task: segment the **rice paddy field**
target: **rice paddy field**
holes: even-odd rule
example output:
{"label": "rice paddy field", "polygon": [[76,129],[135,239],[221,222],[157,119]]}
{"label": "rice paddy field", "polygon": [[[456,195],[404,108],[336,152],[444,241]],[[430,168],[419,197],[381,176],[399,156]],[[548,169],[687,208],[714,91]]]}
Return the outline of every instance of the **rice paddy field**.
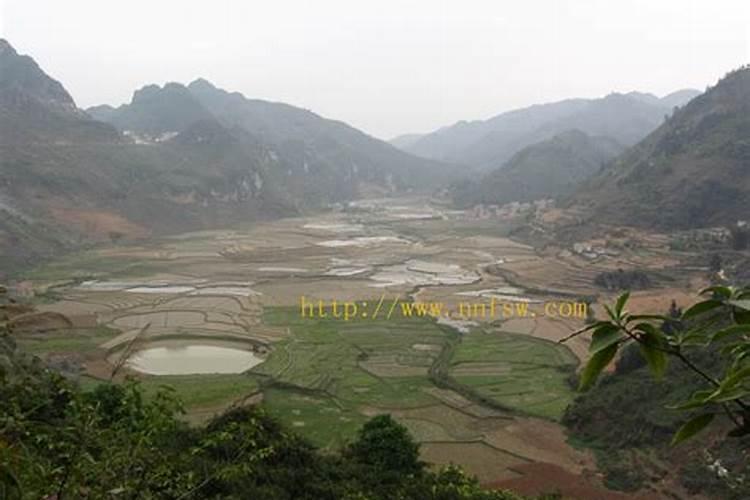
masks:
{"label": "rice paddy field", "polygon": [[[169,385],[184,403],[187,419],[197,425],[233,405],[258,404],[319,447],[334,449],[346,444],[369,417],[388,412],[405,425],[422,444],[423,459],[436,464],[459,463],[485,482],[515,479],[530,463],[553,462],[575,475],[593,466],[590,455],[569,445],[558,421],[575,394],[570,380],[586,354],[585,339],[565,347],[556,341],[582,324],[582,318],[473,318],[463,321],[451,314],[438,317],[384,313],[394,304],[439,301],[451,312],[467,301],[499,300],[533,305],[592,292],[587,281],[578,279],[584,267],[576,259],[551,257],[508,237],[513,224],[495,220],[474,220],[454,212],[445,212],[420,200],[371,200],[350,210],[281,220],[245,227],[188,233],[117,246],[100,247],[52,261],[19,278],[36,292],[35,303],[46,319],[17,331],[19,343],[89,388],[104,380],[136,377],[150,393]],[[311,303],[356,302],[359,312],[350,318],[302,314],[301,300]],[[232,365],[209,357],[218,352],[231,356]],[[148,371],[136,360],[150,362]]]}

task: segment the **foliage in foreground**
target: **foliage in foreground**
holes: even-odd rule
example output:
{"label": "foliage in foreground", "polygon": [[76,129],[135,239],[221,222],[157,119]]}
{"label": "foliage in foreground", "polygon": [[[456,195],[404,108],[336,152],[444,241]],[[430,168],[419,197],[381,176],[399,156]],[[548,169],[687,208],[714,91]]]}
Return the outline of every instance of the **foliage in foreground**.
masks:
{"label": "foliage in foreground", "polygon": [[[590,346],[593,356],[580,381],[584,391],[566,411],[563,421],[570,430],[572,439],[593,448],[597,454],[599,468],[604,471],[607,487],[629,491],[639,489],[647,483],[657,484],[669,474],[691,494],[701,494],[710,498],[733,499],[750,498],[750,435],[744,435],[747,415],[742,406],[746,401],[747,378],[742,378],[742,367],[747,365],[748,338],[743,296],[746,291],[726,288],[714,288],[706,291],[710,298],[683,312],[674,305],[666,316],[634,316],[627,312],[627,294],[609,310],[609,319],[589,326],[595,332]],[[606,364],[596,359],[598,353],[614,350],[615,345],[618,354],[612,374],[600,376]],[[712,425],[704,427],[704,432],[691,434],[699,429],[689,423],[704,414],[714,414]]]}
{"label": "foliage in foreground", "polygon": [[38,358],[19,352],[3,320],[4,311],[0,303],[0,498],[7,499],[212,499],[349,499],[520,500],[518,496],[507,492],[482,490],[477,481],[453,466],[432,473],[418,458],[418,446],[405,428],[386,415],[375,417],[362,427],[355,441],[339,454],[321,454],[305,440],[281,427],[279,423],[257,408],[234,408],[219,416],[204,427],[191,428],[180,420],[181,404],[167,388],[148,398],[135,380],[121,385],[101,384],[93,392],[84,392],[60,375],[46,368]]}
{"label": "foliage in foreground", "polygon": [[[581,375],[580,390],[587,390],[592,387],[603,370],[613,361],[620,350],[631,344],[637,345],[641,355],[655,377],[659,379],[663,377],[670,359],[678,362],[703,381],[702,387],[673,407],[680,410],[699,411],[680,427],[673,437],[672,444],[677,444],[694,436],[709,425],[718,414],[730,418],[734,427],[729,434],[730,438],[750,435],[750,288],[738,289],[716,285],[703,291],[702,295],[711,294],[711,298],[697,303],[685,311],[666,316],[654,315],[632,315],[626,309],[629,293],[621,294],[614,307],[604,306],[610,319],[594,322],[572,335],[591,331],[590,358]],[[721,357],[718,363],[721,373],[712,373],[691,360],[691,351],[717,351]]]}

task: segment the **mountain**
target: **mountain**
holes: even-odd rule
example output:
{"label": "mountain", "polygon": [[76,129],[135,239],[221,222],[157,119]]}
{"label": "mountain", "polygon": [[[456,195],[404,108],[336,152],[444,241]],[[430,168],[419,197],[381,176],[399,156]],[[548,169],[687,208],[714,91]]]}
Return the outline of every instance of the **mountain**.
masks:
{"label": "mountain", "polygon": [[393,146],[403,150],[409,147],[418,141],[424,134],[411,133],[409,134],[404,134],[397,136],[393,138],[388,141]]}
{"label": "mountain", "polygon": [[616,141],[608,137],[592,137],[578,130],[570,130],[522,149],[501,167],[483,175],[476,183],[470,181],[457,184],[453,192],[453,197],[457,204],[464,206],[480,203],[501,205],[513,201],[524,202],[540,199],[565,197],[573,193],[580,183],[601,169],[603,165],[623,151],[624,147]]}
{"label": "mountain", "polygon": [[0,145],[50,141],[64,142],[93,140],[98,141],[115,141],[119,138],[116,130],[110,126],[93,120],[85,113],[77,108],[72,98],[60,83],[45,74],[32,58],[19,55],[6,40],[0,38]]}
{"label": "mountain", "polygon": [[[372,184],[388,189],[424,186],[425,182],[434,186],[438,181],[449,177],[453,170],[446,165],[413,156],[341,122],[324,118],[310,111],[285,104],[248,98],[237,92],[231,92],[218,88],[204,79],[198,79],[186,86],[176,83],[169,83],[163,86],[149,85],[135,92],[131,103],[116,108],[106,107],[89,108],[88,112],[93,116],[111,124],[130,136],[147,140],[158,140],[179,133],[195,122],[208,119],[215,120],[229,129],[240,130],[267,145],[278,156],[284,156],[290,162],[288,176],[306,176],[305,184],[314,186],[324,180],[338,184],[347,179],[351,185]],[[345,190],[350,197],[355,189]]]}
{"label": "mountain", "polygon": [[151,136],[158,136],[164,133],[177,132],[198,121],[213,117],[192,95],[188,89],[177,83],[168,83],[162,88],[156,85],[148,85],[135,92],[129,105],[124,105],[117,108],[102,106],[91,108],[87,110],[90,115],[99,120],[110,123],[119,129]]}
{"label": "mountain", "polygon": [[674,229],[728,224],[749,218],[747,202],[750,197],[750,65],[728,74],[713,87],[678,110],[659,128],[583,185],[567,203],[590,214],[595,221]]}
{"label": "mountain", "polygon": [[200,80],[188,87],[175,83],[148,86],[136,92],[131,103],[117,108],[101,106],[83,112],[61,84],[48,75],[29,56],[19,55],[7,41],[0,41],[0,275],[36,260],[93,242],[193,230],[292,214],[355,197],[363,189],[390,192],[399,189],[427,188],[452,170],[448,165],[411,156],[344,124],[287,105],[249,100],[237,93],[231,94]]}
{"label": "mountain", "polygon": [[404,148],[408,152],[428,158],[461,163],[483,169],[497,168],[523,148],[569,130],[576,129],[593,136],[607,136],[626,146],[637,143],[662,123],[666,115],[670,114],[675,106],[680,106],[700,93],[693,90],[683,90],[661,98],[649,94],[637,93],[622,94],[614,93],[599,99],[571,99],[528,107],[503,113],[487,120],[467,122],[463,121],[426,135]]}

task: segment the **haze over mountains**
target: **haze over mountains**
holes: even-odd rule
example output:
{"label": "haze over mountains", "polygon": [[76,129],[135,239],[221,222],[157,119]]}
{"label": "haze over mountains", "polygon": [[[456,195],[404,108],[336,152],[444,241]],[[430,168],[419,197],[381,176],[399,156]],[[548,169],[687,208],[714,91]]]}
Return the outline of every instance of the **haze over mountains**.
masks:
{"label": "haze over mountains", "polygon": [[[609,96],[595,106],[617,107],[622,114],[575,113],[564,119],[555,119],[536,128],[532,135],[552,129],[561,123],[585,124],[584,116],[604,119],[591,121],[603,126],[604,135],[590,135],[576,127],[526,147],[516,153],[500,167],[478,177],[455,184],[452,189],[453,200],[461,206],[483,203],[497,204],[546,198],[556,198],[591,222],[645,227],[668,230],[730,225],[750,219],[747,203],[750,196],[750,67],[746,66],[730,73],[707,91],[684,104],[684,100],[694,95],[694,91],[681,91],[661,99],[648,95],[631,93],[625,96]],[[633,139],[647,130],[646,124],[656,120],[655,108],[665,111],[659,126],[640,141],[631,145]],[[579,106],[580,101],[568,101],[539,109],[543,114]],[[510,114],[514,116],[526,115],[538,120],[540,116],[529,109]],[[606,128],[604,123],[611,125],[618,120],[623,128]],[[647,117],[649,108],[652,120],[634,120],[634,116]],[[672,113],[667,112],[667,104],[674,107]],[[512,131],[502,137],[515,136]],[[629,126],[638,123],[642,128]]]}
{"label": "haze over mountains", "polygon": [[625,150],[624,146],[610,137],[597,136],[593,137],[579,130],[569,130],[525,148],[515,154],[503,166],[483,175],[478,179],[470,179],[457,183],[453,189],[453,199],[461,206],[467,206],[479,203],[500,205],[511,202],[527,202],[540,199],[559,198],[572,194],[580,184],[602,168],[607,162]]}
{"label": "haze over mountains", "polygon": [[[462,122],[424,136],[408,135],[393,140],[408,153],[344,124],[289,105],[246,98],[241,93],[225,91],[200,78],[189,84],[148,85],[136,91],[131,102],[116,108],[104,105],[80,110],[62,84],[47,75],[29,56],[19,55],[7,41],[0,41],[0,247],[4,260],[18,262],[92,241],[222,226],[265,217],[277,217],[370,193],[385,194],[421,190],[428,193],[454,182],[452,194],[459,205],[571,197],[566,204],[594,214],[596,220],[636,225],[690,227],[748,218],[744,204],[750,189],[747,176],[750,97],[750,70],[744,68],[731,73],[703,96],[692,90],[679,91],[660,98],[645,93],[612,94],[600,99],[573,99],[507,112],[485,121]],[[457,184],[455,179],[468,174],[480,176]]]}
{"label": "haze over mountains", "polygon": [[22,261],[94,238],[125,237],[220,226],[261,217],[274,217],[355,197],[362,189],[388,192],[433,186],[453,173],[449,165],[414,157],[340,122],[324,119],[314,113],[287,105],[247,99],[240,94],[219,90],[204,80],[197,80],[187,87],[173,82],[162,87],[150,84],[134,94],[132,103],[116,109],[102,105],[87,112],[78,109],[63,85],[47,75],[29,56],[19,55],[7,41],[0,41],[0,154],[2,181],[0,188],[0,250],[5,260]]}
{"label": "haze over mountains", "polygon": [[396,141],[405,151],[425,157],[465,164],[486,170],[499,167],[524,147],[534,144],[569,130],[579,130],[589,135],[610,137],[625,146],[630,146],[642,139],[663,122],[665,116],[700,93],[696,90],[681,90],[660,98],[648,94],[633,92],[626,94],[614,93],[600,99],[570,99],[552,103],[536,105],[503,113],[487,120],[463,121],[404,143],[402,139]]}
{"label": "haze over mountains", "polygon": [[656,130],[636,146],[628,150],[608,167],[580,186],[568,205],[585,210],[595,221],[671,229],[734,224],[737,220],[749,220],[750,174],[750,66],[745,66],[728,74],[714,86],[681,108]]}

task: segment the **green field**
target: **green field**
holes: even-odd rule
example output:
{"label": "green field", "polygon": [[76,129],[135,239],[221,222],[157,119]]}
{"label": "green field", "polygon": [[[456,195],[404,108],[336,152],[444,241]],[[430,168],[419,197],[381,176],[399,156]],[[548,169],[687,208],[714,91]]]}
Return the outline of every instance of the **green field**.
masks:
{"label": "green field", "polygon": [[[528,336],[485,332],[481,327],[463,335],[430,319],[397,317],[386,320],[301,318],[297,307],[256,307],[265,326],[287,327],[291,335],[281,334],[273,338],[267,359],[248,373],[235,375],[137,376],[151,395],[162,385],[172,386],[184,405],[191,421],[200,422],[250,394],[261,393],[266,410],[322,447],[338,447],[351,438],[364,421],[377,413],[392,413],[423,435],[451,441],[478,437],[476,429],[485,412],[537,416],[556,421],[574,396],[567,381],[577,366],[576,358],[564,347]],[[192,233],[183,237],[166,238],[145,246],[126,248],[116,254],[97,248],[60,258],[28,272],[26,278],[49,283],[95,278],[126,279],[174,274],[177,280],[200,276],[233,280],[237,273],[236,264],[211,254],[226,246],[214,233]],[[185,304],[185,297],[166,300],[155,295],[152,302],[123,292],[91,293],[76,291],[68,296],[69,289],[62,286],[37,299],[38,303],[65,299],[102,305],[98,311],[141,309],[150,313],[149,306],[174,322],[167,338],[198,337],[206,324],[193,323],[171,302]],[[18,340],[24,348],[43,357],[52,353],[96,354],[97,347],[119,332],[102,327],[93,329],[24,336]],[[401,233],[420,240],[434,234],[503,236],[510,227],[482,221],[457,226],[440,219],[415,223],[395,223]],[[196,313],[216,314],[214,301],[195,298]],[[279,233],[281,246],[302,238],[293,227],[290,233]],[[83,386],[94,386],[97,380],[85,376],[81,378]],[[290,252],[286,264],[294,266],[298,255]],[[254,241],[243,233],[230,241]],[[221,338],[221,325],[211,332],[211,338]],[[335,281],[324,281],[320,283],[335,292]],[[251,273],[258,264],[254,263],[242,269]],[[265,252],[258,250],[260,262],[265,262]],[[251,339],[256,326],[250,326],[247,333]],[[481,425],[502,425],[495,421]]]}
{"label": "green field", "polygon": [[[460,337],[429,320],[405,319],[382,321],[354,321],[303,319],[296,308],[271,308],[263,316],[267,324],[291,326],[292,337],[276,345],[268,360],[251,371],[263,380],[266,406],[270,412],[321,446],[339,445],[343,436],[351,435],[368,414],[422,408],[442,404],[428,392],[435,387],[428,368],[436,363],[442,347],[455,346],[448,364],[448,375],[461,386],[467,388],[466,395],[477,394],[515,412],[553,419],[558,419],[575,394],[567,380],[577,366],[577,360],[565,347],[530,337],[503,333],[488,333],[478,330]],[[430,345],[435,348],[429,351],[414,349],[421,345]],[[481,372],[468,375],[460,373],[467,369]]]}
{"label": "green field", "polygon": [[23,279],[46,281],[71,280],[81,280],[104,276],[133,277],[143,277],[167,270],[173,263],[168,260],[151,259],[147,260],[134,257],[127,258],[122,256],[109,256],[101,255],[95,251],[84,251],[65,256],[61,258],[41,265],[22,274]]}
{"label": "green field", "polygon": [[568,382],[568,377],[575,372],[578,362],[574,355],[566,348],[551,342],[522,335],[498,332],[476,332],[463,338],[450,362],[449,374],[458,383],[468,387],[480,395],[496,402],[500,405],[520,412],[551,419],[559,419],[567,406],[572,400],[575,392]]}
{"label": "green field", "polygon": [[[138,376],[149,395],[164,384],[173,387],[190,415],[200,415],[199,421],[253,393],[262,392],[264,404],[269,412],[322,447],[339,447],[370,416],[380,413],[442,408],[445,402],[436,398],[434,390],[445,385],[469,399],[519,413],[557,420],[575,395],[567,380],[577,366],[576,358],[565,348],[553,343],[517,334],[489,333],[477,328],[465,336],[427,319],[401,317],[389,320],[352,321],[301,318],[297,307],[273,307],[264,309],[263,322],[268,325],[289,327],[292,335],[274,344],[267,359],[248,373],[232,375]],[[104,326],[92,329],[75,329],[53,334],[29,334],[18,337],[19,344],[27,350],[43,357],[52,353],[89,353],[118,332]],[[83,385],[93,385],[93,381],[86,378]]]}
{"label": "green field", "polygon": [[414,408],[438,403],[424,390],[432,386],[426,373],[436,354],[415,349],[413,345],[426,344],[444,345],[449,335],[433,322],[416,319],[402,319],[387,321],[352,321],[309,319],[300,318],[298,308],[273,308],[266,311],[264,321],[269,324],[291,326],[292,337],[276,345],[268,360],[251,371],[271,387],[263,393],[268,410],[299,430],[320,446],[338,445],[341,435],[349,435],[365,420],[364,411],[385,412],[394,409]]}
{"label": "green field", "polygon": [[97,349],[100,344],[116,336],[120,332],[105,326],[99,326],[95,328],[81,328],[64,330],[59,332],[26,334],[16,336],[16,340],[19,346],[29,353],[40,355],[56,352],[72,352],[83,354]]}

